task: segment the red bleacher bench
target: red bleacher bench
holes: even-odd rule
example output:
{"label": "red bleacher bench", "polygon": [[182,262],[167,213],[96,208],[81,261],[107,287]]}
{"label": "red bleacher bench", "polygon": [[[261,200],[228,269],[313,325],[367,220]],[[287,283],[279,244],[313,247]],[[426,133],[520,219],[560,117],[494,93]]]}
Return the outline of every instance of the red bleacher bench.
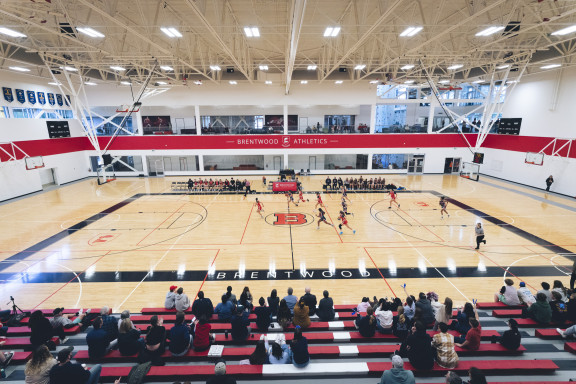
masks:
{"label": "red bleacher bench", "polygon": [[[150,324],[150,320],[153,315],[131,315],[130,318],[134,324]],[[165,323],[174,323],[176,318],[176,314],[164,314],[166,315],[159,316],[163,318]],[[230,322],[227,320],[220,320],[217,315],[213,315],[209,320],[210,323],[217,323]],[[184,318],[188,321],[191,321],[195,316],[191,314],[187,314]],[[256,320],[256,314],[250,314],[249,317],[250,320]]]}
{"label": "red bleacher bench", "polygon": [[564,351],[566,351],[572,353],[576,353],[576,342],[566,342],[564,345]]}
{"label": "red bleacher bench", "polygon": [[519,317],[523,314],[521,309],[496,309],[492,311],[492,316],[494,317],[503,318],[501,317],[515,318]]}
{"label": "red bleacher bench", "polygon": [[10,365],[18,365],[25,364],[31,358],[32,354],[32,352],[15,352],[13,357],[10,363]]}
{"label": "red bleacher bench", "polygon": [[[7,332],[7,336],[11,337],[16,336],[30,336],[31,334],[31,330],[29,327],[25,326],[20,326],[22,327],[9,327]],[[64,332],[67,336],[72,335],[78,334],[80,331],[80,326],[75,326],[70,328],[64,329]]]}
{"label": "red bleacher bench", "polygon": [[534,320],[530,318],[516,318],[517,323],[519,328],[555,328],[560,326],[562,329],[564,326],[568,326],[572,325],[572,323],[566,322],[564,324],[560,325],[556,323],[543,324],[539,323]]}
{"label": "red bleacher bench", "polygon": [[[24,349],[31,350],[32,346],[29,338],[7,338],[5,344],[1,345],[0,344],[0,349]],[[56,345],[60,345],[60,339],[57,337],[53,337],[52,340]]]}
{"label": "red bleacher bench", "polygon": [[535,332],[535,336],[542,339],[553,340],[558,340],[562,339],[562,336],[557,332],[555,328],[545,328],[543,329],[536,329]]}
{"label": "red bleacher bench", "polygon": [[501,302],[479,302],[475,304],[478,309],[521,309],[525,306],[523,305],[507,305]]}

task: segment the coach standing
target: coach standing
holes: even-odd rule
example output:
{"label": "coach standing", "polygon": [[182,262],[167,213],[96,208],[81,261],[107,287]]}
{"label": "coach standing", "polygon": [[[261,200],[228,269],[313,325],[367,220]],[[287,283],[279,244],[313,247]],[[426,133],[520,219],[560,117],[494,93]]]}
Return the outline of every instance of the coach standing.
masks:
{"label": "coach standing", "polygon": [[484,230],[482,227],[481,223],[477,223],[477,226],[475,227],[476,241],[477,247],[475,248],[476,250],[479,249],[480,243],[482,243],[486,244],[486,240],[484,238]]}
{"label": "coach standing", "polygon": [[554,181],[553,177],[551,174],[546,180],[546,186],[547,184],[546,191],[549,192],[551,186]]}

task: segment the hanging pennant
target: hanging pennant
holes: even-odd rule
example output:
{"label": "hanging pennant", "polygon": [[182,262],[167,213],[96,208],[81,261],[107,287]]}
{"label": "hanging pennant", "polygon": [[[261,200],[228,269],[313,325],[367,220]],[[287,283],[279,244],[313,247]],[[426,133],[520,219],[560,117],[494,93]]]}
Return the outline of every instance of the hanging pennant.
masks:
{"label": "hanging pennant", "polygon": [[63,99],[61,94],[56,94],[56,97],[57,103],[59,106],[63,106]]}
{"label": "hanging pennant", "polygon": [[28,102],[33,105],[36,103],[36,95],[34,91],[30,91],[28,90],[27,92]]}
{"label": "hanging pennant", "polygon": [[45,105],[46,101],[44,92],[38,92],[37,95],[37,97],[39,104],[44,105]]}
{"label": "hanging pennant", "polygon": [[11,102],[14,100],[12,89],[7,87],[3,87],[2,90],[3,90],[4,98],[6,101]]}
{"label": "hanging pennant", "polygon": [[24,90],[20,89],[15,89],[16,94],[16,98],[19,102],[23,104],[26,100],[25,99],[25,94]]}
{"label": "hanging pennant", "polygon": [[55,98],[53,93],[47,93],[47,96],[49,104],[53,106],[55,105]]}

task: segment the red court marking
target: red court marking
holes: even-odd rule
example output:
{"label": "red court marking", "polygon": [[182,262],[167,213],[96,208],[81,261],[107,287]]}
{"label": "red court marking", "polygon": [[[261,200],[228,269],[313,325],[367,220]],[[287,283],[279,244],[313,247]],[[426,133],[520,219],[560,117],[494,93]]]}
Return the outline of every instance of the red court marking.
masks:
{"label": "red court marking", "polygon": [[445,242],[444,240],[432,231],[426,226],[421,223],[405,211],[400,208],[397,208],[400,210],[405,213],[405,214],[411,218],[416,222],[427,230],[439,239],[441,240],[439,241]]}
{"label": "red court marking", "polygon": [[247,220],[246,223],[243,234],[242,235],[240,242],[241,245],[243,240],[243,239],[246,232],[247,228],[252,212],[253,212],[254,205],[253,203]]}
{"label": "red court marking", "polygon": [[[72,281],[77,279],[76,275],[75,277],[74,277],[70,280],[51,294],[34,307],[31,309],[35,309],[38,307],[57,293],[65,287]],[[98,262],[104,257],[110,253],[110,251],[107,252],[107,253],[103,255],[99,258],[93,263],[91,264],[81,272],[78,274],[78,278],[83,274],[84,274],[87,269],[94,265]]]}
{"label": "red court marking", "polygon": [[331,222],[332,222],[334,230],[335,230],[337,235],[338,235],[339,238],[341,243],[343,243],[343,241],[334,222],[331,217],[329,213],[327,207],[326,209],[326,213],[329,217]]}
{"label": "red court marking", "polygon": [[[494,261],[490,258],[479,251],[477,251],[478,253],[489,260],[497,266],[499,267],[507,273],[514,277],[520,281],[524,281],[524,280],[514,274],[508,269],[505,268]],[[534,290],[537,291],[538,289],[532,286],[528,283],[525,284],[527,285]]]}
{"label": "red court marking", "polygon": [[179,211],[183,206],[187,204],[187,202],[178,207],[174,212],[173,212],[163,221],[155,228],[150,232],[135,245],[141,245],[139,244],[143,241],[151,234],[155,231],[171,217]]}
{"label": "red court marking", "polygon": [[[200,287],[197,292],[193,301],[192,302],[192,303],[196,300],[198,296],[198,292],[200,292],[201,291],[204,284],[207,278],[209,270],[207,272],[204,279],[203,280]],[[218,249],[216,254],[209,268],[209,269],[214,265],[215,261],[219,254],[220,250],[221,249]]]}
{"label": "red court marking", "polygon": [[381,276],[384,280],[386,284],[389,288],[395,297],[397,297],[397,296],[387,281],[387,280],[383,275],[378,267],[369,253],[366,248],[363,248],[367,254],[378,271]]}

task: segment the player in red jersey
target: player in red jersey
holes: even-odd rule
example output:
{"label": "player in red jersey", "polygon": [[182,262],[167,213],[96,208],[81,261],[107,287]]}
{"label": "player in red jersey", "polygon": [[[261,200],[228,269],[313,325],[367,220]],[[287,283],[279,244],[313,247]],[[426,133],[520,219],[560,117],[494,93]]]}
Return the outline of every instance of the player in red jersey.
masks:
{"label": "player in red jersey", "polygon": [[340,211],[340,213],[338,219],[339,220],[343,223],[339,224],[339,229],[341,230],[339,234],[341,235],[343,234],[342,227],[342,226],[346,226],[348,229],[352,230],[353,234],[357,233],[356,232],[356,230],[352,229],[348,224],[347,217],[346,219],[346,214],[344,211]]}
{"label": "player in red jersey", "polygon": [[327,222],[325,215],[325,213],[321,208],[318,209],[319,213],[318,212],[317,217],[319,217],[319,219],[317,223],[317,229],[321,228],[320,227],[320,223],[322,222],[330,226],[334,227],[334,225]]}
{"label": "player in red jersey", "polygon": [[302,202],[309,201],[304,198],[302,189],[301,188],[298,190],[299,194],[299,198],[298,203]]}
{"label": "player in red jersey", "polygon": [[448,202],[445,198],[445,196],[442,196],[440,199],[439,204],[441,208],[441,219],[445,218],[444,217],[443,214],[446,213],[449,219],[450,216],[446,209],[448,204]]}
{"label": "player in red jersey", "polygon": [[320,193],[317,192],[316,194],[317,200],[317,204],[315,206],[315,210],[318,206],[319,205],[323,207],[324,205],[321,198]]}
{"label": "player in red jersey", "polygon": [[399,209],[400,207],[400,205],[396,200],[397,195],[396,194],[394,190],[393,189],[389,191],[390,195],[390,201],[389,210],[391,207],[393,202],[394,203],[396,204]]}
{"label": "player in red jersey", "polygon": [[263,206],[264,208],[264,204],[257,199],[256,197],[255,204],[257,208],[257,213],[262,217],[260,218],[264,218],[262,214],[263,210],[264,212]]}

